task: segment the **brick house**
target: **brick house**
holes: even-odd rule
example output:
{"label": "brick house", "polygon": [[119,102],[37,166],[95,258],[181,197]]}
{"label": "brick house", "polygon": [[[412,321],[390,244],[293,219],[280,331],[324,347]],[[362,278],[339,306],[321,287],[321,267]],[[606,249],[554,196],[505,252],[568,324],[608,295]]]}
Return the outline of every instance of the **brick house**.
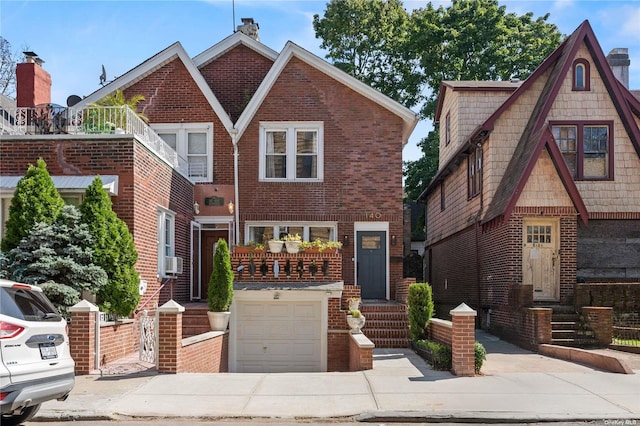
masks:
{"label": "brick house", "polygon": [[[250,18],[237,32],[191,59],[179,42],[168,47],[65,110],[65,126],[61,132],[22,131],[23,135],[4,135],[0,144],[3,225],[13,189],[28,165],[42,156],[63,197],[80,193],[93,176],[100,175],[108,186],[117,215],[127,222],[139,252],[138,270],[147,287],[141,303],[146,309],[171,299],[183,304],[205,300],[215,244],[221,237],[232,245],[298,233],[307,241],[318,239],[344,242],[342,252],[329,258],[330,269],[322,279],[310,276],[311,257],[301,256],[304,274],[290,279],[274,273],[275,255],[264,254],[268,275],[252,277],[237,271],[241,261],[248,265],[249,259],[233,253],[232,261],[237,277],[229,340],[230,349],[229,366],[232,371],[343,370],[348,366],[348,344],[344,314],[347,297],[393,301],[402,279],[402,150],[417,122],[416,114],[291,42],[278,53],[257,41],[257,26]],[[82,133],[78,110],[86,123],[91,104],[120,88],[127,99],[142,94],[137,110],[148,117],[148,125],[131,116],[138,127],[119,129],[108,135]],[[282,322],[289,324],[284,336],[265,337]],[[299,311],[313,318],[302,327],[294,328]],[[47,73],[36,63],[29,63],[25,72],[38,75]],[[33,107],[51,102],[46,97],[16,106]],[[285,254],[279,259],[282,269],[285,261],[298,262],[300,258]],[[297,347],[303,352],[291,358]]]}
{"label": "brick house", "polygon": [[639,283],[640,277],[640,102],[616,76],[628,76],[628,56],[621,58],[624,48],[605,57],[589,23],[585,21],[524,81],[444,81],[441,86],[435,119],[440,125],[440,165],[437,174],[421,196],[426,205],[427,225],[426,280],[432,283],[437,314],[443,315],[462,301],[478,310],[480,326],[514,341],[530,346],[535,339],[527,316],[530,308],[573,306],[578,282]]}

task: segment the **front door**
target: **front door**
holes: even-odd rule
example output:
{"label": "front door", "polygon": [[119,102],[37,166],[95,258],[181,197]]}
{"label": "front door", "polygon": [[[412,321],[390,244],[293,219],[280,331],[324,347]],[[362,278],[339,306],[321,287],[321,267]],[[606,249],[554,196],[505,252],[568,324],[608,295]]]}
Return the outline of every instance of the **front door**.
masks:
{"label": "front door", "polygon": [[542,300],[557,301],[559,296],[560,269],[558,220],[540,219],[525,219],[523,228],[523,284],[533,285],[533,300]]}
{"label": "front door", "polygon": [[224,230],[203,230],[201,240],[202,238],[201,285],[201,299],[206,301],[207,297],[208,284],[213,268],[213,258],[218,240],[223,239],[228,240],[228,231]]}
{"label": "front door", "polygon": [[357,231],[357,250],[356,254],[357,260],[356,280],[361,289],[361,297],[364,299],[386,299],[386,272],[387,262],[386,245],[386,231]]}

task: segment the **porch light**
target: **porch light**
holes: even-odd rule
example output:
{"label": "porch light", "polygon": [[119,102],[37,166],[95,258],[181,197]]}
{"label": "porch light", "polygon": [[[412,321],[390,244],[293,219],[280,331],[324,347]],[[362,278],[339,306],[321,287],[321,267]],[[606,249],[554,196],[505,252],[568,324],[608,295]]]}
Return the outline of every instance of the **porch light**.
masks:
{"label": "porch light", "polygon": [[396,244],[396,235],[392,235],[391,238],[391,245],[395,246]]}
{"label": "porch light", "polygon": [[233,202],[231,201],[229,201],[228,205],[227,205],[229,213],[229,214],[233,215],[235,210],[235,206]]}
{"label": "porch light", "polygon": [[200,213],[200,207],[197,201],[193,203],[193,211],[196,215]]}
{"label": "porch light", "polygon": [[349,245],[349,236],[347,235],[343,235],[342,243],[343,247],[345,247]]}

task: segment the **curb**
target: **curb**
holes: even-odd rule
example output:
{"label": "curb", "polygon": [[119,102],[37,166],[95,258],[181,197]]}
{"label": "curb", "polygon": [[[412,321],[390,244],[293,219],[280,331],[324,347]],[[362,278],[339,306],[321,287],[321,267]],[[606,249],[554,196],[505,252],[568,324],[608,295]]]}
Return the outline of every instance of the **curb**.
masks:
{"label": "curb", "polygon": [[558,415],[533,415],[520,412],[469,412],[442,414],[426,411],[378,411],[376,412],[366,412],[354,417],[357,422],[370,423],[378,422],[395,423],[484,423],[490,424],[501,423],[517,424],[549,422],[562,422],[581,423],[597,421],[617,420],[635,423],[640,422],[640,418],[636,414],[607,416],[578,417],[574,414]]}

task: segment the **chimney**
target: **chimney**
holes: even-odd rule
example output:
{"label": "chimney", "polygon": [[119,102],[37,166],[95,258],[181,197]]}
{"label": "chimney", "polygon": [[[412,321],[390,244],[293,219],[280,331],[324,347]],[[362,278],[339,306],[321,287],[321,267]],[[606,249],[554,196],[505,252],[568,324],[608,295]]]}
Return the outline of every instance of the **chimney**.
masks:
{"label": "chimney", "polygon": [[627,88],[629,88],[629,69],[630,61],[628,52],[628,48],[614,48],[609,53],[606,58],[612,70],[615,77]]}
{"label": "chimney", "polygon": [[253,18],[241,18],[242,24],[237,26],[237,30],[250,37],[259,42],[259,37],[258,33],[259,27],[258,23],[255,23]]}
{"label": "chimney", "polygon": [[40,66],[44,61],[37,56],[34,52],[24,52],[25,58],[23,63],[17,64],[16,69],[16,107],[33,107],[37,105],[51,103],[51,75]]}

